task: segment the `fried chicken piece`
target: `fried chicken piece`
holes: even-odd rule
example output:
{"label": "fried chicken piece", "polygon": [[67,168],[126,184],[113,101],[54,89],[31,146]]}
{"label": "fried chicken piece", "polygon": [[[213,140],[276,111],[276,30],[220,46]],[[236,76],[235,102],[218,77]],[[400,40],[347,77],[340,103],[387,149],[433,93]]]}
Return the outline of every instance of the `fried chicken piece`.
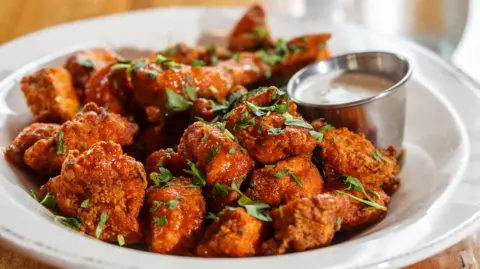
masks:
{"label": "fried chicken piece", "polygon": [[75,87],[84,90],[89,79],[92,74],[113,62],[117,62],[120,57],[115,53],[107,49],[101,48],[95,48],[97,49],[84,50],[76,52],[67,59],[65,63],[65,68],[71,73]]}
{"label": "fried chicken piece", "polygon": [[181,176],[185,174],[183,170],[188,168],[186,160],[180,156],[181,155],[170,148],[162,149],[155,152],[148,156],[146,160],[146,169],[148,174],[155,172],[159,172],[159,167],[163,167],[167,169],[171,172],[173,176],[177,177]]}
{"label": "fried chicken piece", "polygon": [[[191,47],[185,43],[181,42],[174,45],[161,52],[160,53],[167,58],[172,59],[175,63],[190,65],[196,61],[203,61],[204,64],[209,65],[216,65],[219,60],[223,60],[227,59],[231,57],[231,53],[227,50],[220,46],[216,46],[212,44],[206,47],[201,46]],[[153,55],[155,60],[157,54]]]}
{"label": "fried chicken piece", "polygon": [[205,191],[208,206],[210,211],[218,212],[226,205],[232,205],[241,197],[237,192],[230,190],[227,195],[220,195],[215,189],[215,184],[219,184],[225,187],[229,186],[233,183],[240,183],[249,175],[254,168],[255,163],[248,153],[243,152],[242,148],[234,141],[226,136],[219,127],[210,125],[200,122],[195,122],[186,129],[182,138],[179,144],[179,154],[185,159],[192,161],[198,169],[205,171],[207,187]]}
{"label": "fried chicken piece", "polygon": [[258,53],[247,52],[240,53],[234,58],[221,62],[217,67],[222,70],[231,80],[233,85],[245,85],[247,86],[255,84],[262,80],[272,72],[273,67],[269,66]]}
{"label": "fried chicken piece", "polygon": [[207,229],[204,237],[197,247],[197,255],[204,257],[247,257],[256,255],[259,251],[260,243],[264,236],[265,225],[262,221],[251,216],[242,208],[234,208],[232,209],[227,209],[220,214],[219,218],[214,221]]}
{"label": "fried chicken piece", "polygon": [[390,188],[390,185],[398,181],[394,180],[399,171],[399,167],[395,161],[396,151],[392,146],[387,150],[377,150],[370,141],[367,140],[363,134],[357,134],[352,132],[345,128],[323,128],[324,138],[320,143],[321,149],[321,159],[324,166],[325,176],[327,180],[333,180],[340,176],[352,176],[359,179],[363,184],[385,188]]}
{"label": "fried chicken piece", "polygon": [[170,181],[169,186],[161,188],[152,187],[147,190],[147,202],[149,211],[149,215],[147,237],[147,242],[151,247],[152,252],[165,254],[184,255],[192,256],[195,252],[195,246],[200,241],[203,230],[203,220],[206,213],[205,202],[200,188],[195,188],[185,187],[193,182],[186,178],[181,178]]}
{"label": "fried chicken piece", "polygon": [[88,149],[95,143],[99,141],[112,141],[121,145],[129,145],[133,143],[133,139],[138,130],[138,126],[134,123],[129,122],[124,118],[117,114],[107,112],[93,103],[88,103],[73,119],[64,123],[61,127],[57,135],[48,139],[40,139],[25,152],[24,159],[25,163],[32,169],[40,174],[49,175],[58,175],[59,172],[69,150],[77,150],[81,153]]}
{"label": "fried chicken piece", "polygon": [[124,69],[112,69],[113,64],[109,64],[92,74],[86,85],[85,92],[85,103],[93,102],[100,106],[104,107],[107,111],[127,116],[131,114],[129,110],[129,104],[132,98],[132,90],[130,89],[126,70]]}
{"label": "fried chicken piece", "polygon": [[324,194],[309,198],[303,198],[292,201],[287,204],[271,211],[271,215],[275,232],[274,238],[267,241],[262,244],[262,252],[266,255],[271,255],[282,254],[286,252],[295,252],[318,248],[326,246],[330,244],[337,229],[337,220],[341,211],[341,207],[334,196]]}
{"label": "fried chicken piece", "polygon": [[134,159],[122,153],[121,146],[111,141],[107,142],[103,141],[95,144],[87,151],[77,156],[78,152],[71,151],[63,164],[61,174],[49,180],[41,189],[41,195],[45,196],[48,192],[56,197],[59,212],[66,217],[74,217],[81,221],[80,231],[104,241],[116,243],[118,236],[122,235],[127,245],[140,242],[142,238],[141,227],[138,217],[143,204],[147,184],[145,171],[142,164]]}
{"label": "fried chicken piece", "polygon": [[[236,106],[228,115],[226,119],[226,126],[237,138],[240,144],[248,150],[249,154],[262,164],[273,164],[281,160],[296,156],[311,156],[312,152],[316,145],[317,140],[310,135],[309,130],[303,127],[292,125],[285,125],[286,119],[283,113],[287,112],[298,122],[304,122],[296,111],[296,105],[288,100],[287,96],[279,92],[274,86],[260,91],[247,99],[251,104],[244,103]],[[252,111],[251,106],[262,107],[264,113],[260,116],[256,116]],[[270,113],[266,112],[265,107],[270,107]]]}
{"label": "fried chicken piece", "polygon": [[21,82],[21,88],[27,102],[27,104],[34,117],[36,122],[43,122],[62,123],[72,118],[78,110],[80,106],[78,98],[72,84],[72,78],[66,69],[57,67],[52,67],[48,68],[43,68],[34,73],[23,78]]}
{"label": "fried chicken piece", "polygon": [[373,186],[363,185],[370,198],[374,200],[379,206],[384,207],[385,211],[379,208],[372,207],[366,204],[356,200],[344,194],[339,193],[336,191],[342,191],[359,198],[360,199],[365,199],[365,195],[359,192],[352,190],[346,190],[347,185],[337,181],[335,181],[326,183],[324,191],[331,194],[333,196],[337,197],[337,203],[344,209],[340,212],[341,232],[350,233],[354,233],[369,227],[383,219],[387,213],[387,210],[390,203],[390,198],[381,188]]}
{"label": "fried chicken piece", "polygon": [[255,51],[259,49],[269,48],[273,45],[269,31],[266,25],[266,16],[265,11],[261,5],[252,5],[235,26],[228,39],[228,48],[233,51],[237,51],[241,52],[246,51]]}
{"label": "fried chicken piece", "polygon": [[322,178],[318,170],[308,157],[293,157],[279,162],[273,167],[267,167],[258,169],[254,171],[248,188],[246,192],[247,196],[254,200],[260,200],[272,206],[276,206],[287,203],[296,199],[304,197],[312,197],[322,192],[323,182]]}
{"label": "fried chicken piece", "polygon": [[193,118],[194,117],[199,117],[209,122],[213,120],[215,117],[215,113],[211,111],[214,106],[210,101],[204,98],[199,98],[194,101],[193,101],[191,113]]}
{"label": "fried chicken piece", "polygon": [[48,139],[51,137],[56,136],[61,126],[57,124],[41,123],[33,123],[22,130],[13,141],[11,145],[5,150],[5,155],[6,159],[20,167],[24,165],[24,152],[39,140],[44,139]]}

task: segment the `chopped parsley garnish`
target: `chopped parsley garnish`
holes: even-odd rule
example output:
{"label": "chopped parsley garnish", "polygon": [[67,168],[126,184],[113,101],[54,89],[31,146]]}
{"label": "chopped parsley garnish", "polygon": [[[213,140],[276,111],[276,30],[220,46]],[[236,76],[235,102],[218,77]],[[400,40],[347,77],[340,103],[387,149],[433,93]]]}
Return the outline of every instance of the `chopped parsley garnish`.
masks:
{"label": "chopped parsley garnish", "polygon": [[88,207],[89,201],[89,199],[84,200],[81,204],[81,208],[85,208],[84,209]]}
{"label": "chopped parsley garnish", "polygon": [[201,141],[204,142],[206,142],[210,136],[211,134],[211,132],[207,132],[209,133],[206,133],[203,137]]}
{"label": "chopped parsley garnish", "polygon": [[337,143],[338,142],[338,138],[336,137],[334,137],[333,140],[334,143]]}
{"label": "chopped parsley garnish", "polygon": [[248,214],[254,217],[263,221],[269,222],[273,221],[268,210],[271,207],[267,204],[259,201],[254,201],[247,197],[248,196],[243,195],[238,201],[239,205],[244,207]]}
{"label": "chopped parsley garnish", "polygon": [[176,93],[170,89],[166,87],[167,99],[167,108],[173,111],[177,112],[184,111],[190,108],[192,104],[191,102],[185,100],[184,97]]}
{"label": "chopped parsley garnish", "polygon": [[348,186],[348,187],[343,190],[352,190],[360,193],[364,195],[366,197],[362,199],[355,196],[349,193],[347,193],[343,191],[337,190],[337,193],[343,194],[348,196],[353,199],[374,208],[386,211],[387,209],[386,207],[379,204],[372,199],[366,192],[362,184],[359,179],[356,178],[351,176],[343,176],[339,178],[339,180],[349,185]]}
{"label": "chopped parsley garnish", "polygon": [[66,163],[66,167],[69,168],[73,166],[74,164],[74,162],[73,161],[69,161]]}
{"label": "chopped parsley garnish", "polygon": [[255,124],[255,118],[251,118],[251,119],[240,124],[235,124],[233,129],[236,131],[237,130],[243,129],[253,125]]}
{"label": "chopped parsley garnish", "polygon": [[208,53],[209,53],[211,58],[210,61],[212,65],[216,65],[218,61],[218,58],[216,48],[214,44],[212,43],[211,43],[207,45],[206,49]]}
{"label": "chopped parsley garnish", "polygon": [[30,196],[35,200],[38,202],[40,202],[40,199],[38,195],[34,190],[30,190]]}
{"label": "chopped parsley garnish", "polygon": [[49,192],[45,195],[45,196],[39,203],[44,206],[50,209],[55,210],[56,210],[57,203],[56,198],[54,195]]}
{"label": "chopped parsley garnish", "polygon": [[112,71],[117,70],[127,69],[130,68],[131,65],[129,64],[121,63],[117,63],[119,64],[114,64],[111,68]]}
{"label": "chopped parsley garnish", "polygon": [[274,53],[270,53],[264,50],[261,50],[257,53],[258,55],[262,61],[264,63],[267,65],[272,66],[282,62],[284,58]]}
{"label": "chopped parsley garnish", "polygon": [[382,161],[383,156],[381,154],[378,149],[376,151],[372,153],[373,158],[377,161],[381,163]]}
{"label": "chopped parsley garnish", "polygon": [[283,133],[283,130],[280,128],[271,128],[269,129],[268,130],[268,135],[275,135],[273,136],[279,135]]}
{"label": "chopped parsley garnish", "polygon": [[240,53],[238,52],[236,52],[233,56],[234,61],[237,63],[241,62],[240,61]]}
{"label": "chopped parsley garnish", "polygon": [[80,58],[79,60],[78,58],[78,63],[82,66],[88,68],[94,68],[94,63],[91,59],[85,58]]}
{"label": "chopped parsley garnish", "polygon": [[309,130],[310,135],[319,141],[322,141],[324,137],[324,134],[316,131],[311,130],[310,132]]}
{"label": "chopped parsley garnish", "polygon": [[217,215],[211,212],[207,212],[207,216],[206,214],[205,219],[208,219],[215,220],[219,218]]}
{"label": "chopped parsley garnish", "polygon": [[280,179],[282,178],[289,173],[289,170],[288,169],[284,169],[278,172],[274,175],[275,177]]}
{"label": "chopped parsley garnish", "polygon": [[183,68],[179,65],[176,65],[173,61],[172,59],[169,59],[160,54],[157,54],[156,61],[157,64],[162,66],[163,67],[170,68],[179,69]]}
{"label": "chopped parsley garnish", "polygon": [[87,147],[88,146],[84,143],[80,144],[80,146],[82,149],[86,149]]}
{"label": "chopped parsley garnish", "polygon": [[205,162],[207,164],[211,162],[219,152],[221,147],[219,144],[216,144],[216,145],[209,149],[209,150],[206,157]]}
{"label": "chopped parsley garnish", "polygon": [[336,226],[338,232],[341,228],[342,218],[340,217],[338,217],[336,221]]}
{"label": "chopped parsley garnish", "polygon": [[191,64],[192,67],[198,67],[205,66],[205,62],[202,60],[196,60],[196,59],[192,61]]}
{"label": "chopped parsley garnish", "polygon": [[56,139],[57,149],[56,154],[59,155],[64,155],[66,152],[66,148],[63,140],[64,136],[64,133],[61,129],[57,135]]}
{"label": "chopped parsley garnish", "polygon": [[217,183],[216,182],[214,186],[215,192],[215,193],[220,195],[222,197],[226,197],[228,195],[229,189],[228,187],[222,184]]}
{"label": "chopped parsley garnish", "polygon": [[162,185],[173,179],[173,176],[169,170],[163,167],[158,167],[159,171],[158,173],[154,172],[151,173],[149,177],[157,187]]}
{"label": "chopped parsley garnish", "polygon": [[159,206],[163,204],[163,201],[154,201],[152,204],[152,206],[150,210],[150,212],[156,211],[157,210]]}
{"label": "chopped parsley garnish", "polygon": [[319,129],[318,131],[330,130],[332,127],[330,124],[327,124],[325,125],[320,128]]}
{"label": "chopped parsley garnish", "polygon": [[202,187],[206,185],[206,181],[204,172],[198,169],[194,163],[189,160],[188,159],[187,163],[191,170],[188,170],[184,169],[184,173],[185,172],[193,176],[194,182],[195,185],[200,186]]}
{"label": "chopped parsley garnish", "polygon": [[297,184],[298,185],[303,188],[303,184],[302,182],[294,172],[289,171],[289,174]]}
{"label": "chopped parsley garnish", "polygon": [[100,218],[100,220],[97,226],[95,235],[96,235],[97,238],[100,238],[101,233],[108,218],[108,214],[104,212],[102,212]]}
{"label": "chopped parsley garnish", "polygon": [[74,231],[80,231],[80,226],[82,225],[80,221],[78,219],[71,217],[55,216],[54,219],[54,221],[61,224]]}
{"label": "chopped parsley garnish", "polygon": [[156,80],[158,75],[156,71],[152,70],[148,70],[146,71],[148,75],[150,78],[151,79],[155,81]]}
{"label": "chopped parsley garnish", "polygon": [[261,39],[265,38],[269,36],[269,34],[268,30],[264,27],[260,26],[256,26],[253,30],[254,35],[259,38]]}
{"label": "chopped parsley garnish", "polygon": [[143,60],[140,61],[136,62],[136,63],[132,65],[134,66],[130,66],[127,68],[127,72],[128,70],[130,74],[131,73],[138,71],[140,69],[145,67],[146,66],[146,62]]}
{"label": "chopped parsley garnish", "polygon": [[291,45],[290,47],[293,51],[294,54],[301,52],[307,49],[307,47],[303,45]]}
{"label": "chopped parsley garnish", "polygon": [[120,246],[126,245],[125,244],[125,240],[123,235],[119,234],[117,236],[117,241],[119,245]]}
{"label": "chopped parsley garnish", "polygon": [[176,45],[171,48],[167,50],[167,54],[170,56],[172,56],[172,57],[176,55],[180,49],[180,45],[178,44]]}
{"label": "chopped parsley garnish", "polygon": [[230,147],[230,148],[228,153],[232,155],[236,153],[236,151],[234,147]]}
{"label": "chopped parsley garnish", "polygon": [[171,200],[165,203],[165,205],[166,205],[168,209],[173,210],[177,208],[178,206],[178,202],[175,198],[174,200]]}
{"label": "chopped parsley garnish", "polygon": [[164,226],[168,224],[168,221],[166,216],[164,214],[163,216],[159,216],[153,217],[153,220],[156,226]]}
{"label": "chopped parsley garnish", "polygon": [[248,110],[245,110],[240,116],[240,122],[244,122],[248,116],[249,115]]}
{"label": "chopped parsley garnish", "polygon": [[295,126],[302,127],[308,129],[313,129],[313,127],[308,123],[300,119],[296,119],[288,113],[284,113],[283,115],[285,119],[285,120],[284,124],[288,126]]}

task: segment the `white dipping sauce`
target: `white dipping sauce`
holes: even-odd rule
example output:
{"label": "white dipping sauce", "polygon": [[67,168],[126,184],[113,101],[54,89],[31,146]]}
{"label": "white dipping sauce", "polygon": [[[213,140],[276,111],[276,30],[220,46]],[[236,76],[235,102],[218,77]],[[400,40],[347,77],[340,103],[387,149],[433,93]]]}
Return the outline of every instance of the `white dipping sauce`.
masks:
{"label": "white dipping sauce", "polygon": [[324,75],[313,76],[308,78],[301,82],[296,91],[295,96],[298,99],[304,102],[314,104],[340,104],[352,102],[360,100],[374,96],[394,85],[392,81],[387,78],[375,75],[362,73],[337,71]]}

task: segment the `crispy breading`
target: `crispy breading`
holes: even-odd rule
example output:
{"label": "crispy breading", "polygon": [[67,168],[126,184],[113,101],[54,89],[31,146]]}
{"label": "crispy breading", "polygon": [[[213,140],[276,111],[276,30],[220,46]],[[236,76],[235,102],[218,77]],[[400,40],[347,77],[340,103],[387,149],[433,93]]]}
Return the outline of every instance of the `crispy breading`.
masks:
{"label": "crispy breading", "polygon": [[85,89],[87,83],[91,75],[111,63],[118,61],[120,57],[114,52],[104,48],[95,48],[97,49],[84,50],[73,53],[65,62],[65,68],[71,73],[75,87],[82,90]]}
{"label": "crispy breading", "polygon": [[260,244],[264,236],[265,228],[265,223],[251,216],[242,208],[227,209],[220,214],[219,218],[214,221],[206,230],[204,237],[197,247],[197,255],[205,257],[244,257],[253,256],[259,253]]}
{"label": "crispy breading", "polygon": [[[247,196],[253,199],[262,201],[272,206],[276,206],[287,203],[296,199],[304,197],[312,197],[322,192],[323,182],[322,178],[316,166],[312,163],[310,159],[306,157],[293,157],[279,162],[273,167],[267,167],[258,169],[254,171],[249,183],[249,186],[246,192]],[[296,178],[300,182],[295,182]]]}
{"label": "crispy breading", "polygon": [[147,242],[151,247],[152,252],[165,254],[186,255],[194,255],[196,245],[201,238],[203,230],[203,220],[206,213],[204,198],[201,193],[201,189],[187,186],[192,184],[192,180],[185,178],[181,178],[170,181],[168,186],[162,188],[152,187],[147,190],[147,203],[149,212],[147,236]]}
{"label": "crispy breading", "polygon": [[64,123],[61,127],[57,136],[46,139],[42,139],[38,141],[25,152],[24,159],[25,163],[31,168],[38,173],[46,175],[58,175],[69,150],[76,150],[81,153],[89,148],[95,143],[101,141],[112,141],[121,145],[129,145],[133,143],[133,139],[138,130],[138,126],[117,114],[111,113],[93,103],[88,103],[73,119]]}
{"label": "crispy breading", "polygon": [[[113,142],[102,141],[95,144],[88,150],[79,155],[71,150],[63,164],[61,174],[49,180],[41,189],[41,195],[45,196],[48,192],[56,196],[58,211],[64,216],[78,218],[81,222],[80,230],[103,241],[116,242],[119,235],[123,236],[126,244],[130,244],[140,242],[142,238],[142,231],[138,217],[144,201],[145,191],[147,185],[145,172],[142,164],[134,159],[122,153],[121,146]],[[108,216],[99,235],[97,230],[103,214]]]}
{"label": "crispy breading", "polygon": [[56,136],[60,129],[60,125],[56,124],[44,123],[33,123],[22,130],[16,137],[13,141],[11,145],[5,150],[5,155],[6,159],[18,166],[24,166],[24,152],[39,140],[44,139],[48,139],[51,137]]}
{"label": "crispy breading", "polygon": [[262,248],[263,254],[268,255],[282,254],[286,252],[295,252],[318,248],[329,245],[332,240],[337,229],[337,221],[341,208],[335,197],[327,194],[323,194],[310,198],[303,198],[292,201],[287,204],[271,211],[271,216],[273,221],[274,231],[274,238],[267,241],[262,244]]}
{"label": "crispy breading", "polygon": [[72,78],[66,69],[59,67],[50,67],[41,69],[32,74],[22,78],[21,84],[21,88],[27,102],[29,108],[37,122],[43,122],[62,123],[72,118],[78,110],[80,106],[79,100],[75,91],[72,85]]}

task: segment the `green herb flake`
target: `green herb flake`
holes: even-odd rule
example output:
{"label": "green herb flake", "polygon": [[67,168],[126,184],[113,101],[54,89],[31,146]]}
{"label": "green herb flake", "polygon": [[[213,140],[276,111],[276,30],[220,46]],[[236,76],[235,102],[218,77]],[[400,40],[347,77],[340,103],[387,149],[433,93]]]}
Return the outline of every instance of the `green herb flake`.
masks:
{"label": "green herb flake", "polygon": [[263,167],[267,168],[271,168],[270,169],[277,167],[276,166],[275,164],[271,165],[273,164],[268,164]]}
{"label": "green herb flake", "polygon": [[208,212],[206,216],[205,215],[205,219],[217,220],[219,217],[215,214],[211,212]]}
{"label": "green herb flake", "polygon": [[54,220],[57,223],[59,223],[74,231],[79,232],[80,230],[81,223],[78,219],[70,217],[56,216],[55,215]]}
{"label": "green herb flake", "polygon": [[340,217],[338,217],[336,221],[336,226],[338,232],[341,228],[342,218]]}
{"label": "green herb flake", "polygon": [[40,199],[38,195],[34,190],[30,190],[30,196],[38,202],[40,202]]}
{"label": "green herb flake", "polygon": [[219,194],[222,197],[226,197],[228,195],[229,189],[228,187],[222,184],[217,183],[216,182],[214,186],[215,194]]}
{"label": "green herb flake", "polygon": [[318,129],[320,130],[317,131],[327,131],[331,129],[333,127],[329,124],[327,124],[325,125]]}
{"label": "green herb flake", "polygon": [[310,135],[319,141],[323,141],[324,135],[325,134],[315,131],[311,130],[310,132],[309,130]]}
{"label": "green herb flake", "polygon": [[66,148],[63,140],[64,136],[64,133],[61,129],[57,135],[56,139],[57,149],[56,154],[59,155],[64,155],[66,152]]}
{"label": "green herb flake", "polygon": [[255,118],[251,118],[251,119],[240,124],[235,124],[233,129],[236,131],[239,130],[246,128],[255,124]]}
{"label": "green herb flake", "polygon": [[156,226],[164,226],[168,224],[168,221],[166,216],[164,214],[163,216],[159,216],[153,217],[153,220]]}
{"label": "green herb flake", "polygon": [[184,169],[184,173],[185,172],[193,176],[194,182],[195,185],[200,186],[202,187],[206,185],[206,181],[204,172],[198,169],[194,163],[189,160],[188,159],[187,163],[191,170],[188,170]]}
{"label": "green herb flake", "polygon": [[264,27],[260,26],[257,26],[253,29],[253,33],[257,38],[262,39],[263,39],[269,36],[269,34],[268,30]]}
{"label": "green herb flake", "polygon": [[108,218],[108,214],[104,212],[102,212],[100,218],[100,220],[97,226],[95,235],[96,235],[97,238],[100,238],[101,233]]}
{"label": "green herb flake", "polygon": [[269,129],[268,130],[268,135],[272,135],[275,136],[279,135],[283,133],[283,130],[280,128],[271,128]]}
{"label": "green herb flake", "polygon": [[381,163],[383,158],[383,157],[379,151],[378,148],[376,151],[372,153],[373,158],[377,161]]}
{"label": "green herb flake", "polygon": [[240,53],[238,52],[236,52],[233,56],[234,61],[237,63],[241,62],[240,61]]}
{"label": "green herb flake", "polygon": [[289,174],[297,184],[298,185],[303,188],[303,184],[302,182],[294,172],[289,171]]}
{"label": "green herb flake", "polygon": [[337,190],[336,192],[341,194],[346,195],[355,200],[365,204],[371,207],[385,211],[388,209],[386,207],[381,205],[376,202],[368,195],[363,186],[360,180],[354,177],[350,176],[341,176],[343,177],[339,177],[339,180],[343,182],[349,186],[343,190],[352,190],[360,193],[364,195],[366,197],[363,199],[359,198],[349,193],[347,193],[343,191]]}
{"label": "green herb flake", "polygon": [[184,93],[189,99],[189,100],[193,101],[197,99],[197,95],[196,88],[194,84],[191,79],[191,75],[187,74],[185,76],[185,82],[182,86],[182,90]]}
{"label": "green herb flake", "polygon": [[299,53],[307,49],[307,47],[303,45],[293,45],[289,47],[293,50],[294,55],[295,54]]}
{"label": "green herb flake", "polygon": [[310,124],[300,119],[296,119],[288,113],[284,113],[283,115],[285,119],[285,120],[284,124],[288,126],[296,126],[301,127],[312,130],[313,128]]}
{"label": "green herb flake", "polygon": [[236,153],[236,151],[234,147],[230,147],[230,148],[228,153],[232,155]]}
{"label": "green herb flake", "polygon": [[39,203],[47,208],[54,210],[56,210],[57,202],[56,197],[52,194],[49,191],[45,196]]}
{"label": "green herb flake", "polygon": [[217,51],[216,50],[216,46],[212,43],[211,43],[206,46],[207,53],[208,52],[209,53],[211,57],[210,61],[212,65],[216,65],[218,61]]}
{"label": "green herb flake", "polygon": [[289,170],[288,169],[284,169],[278,172],[274,175],[275,177],[280,179],[282,178],[289,173]]}
{"label": "green herb flake", "polygon": [[240,122],[244,122],[248,116],[249,115],[248,110],[245,110],[240,116]]}
{"label": "green herb flake", "polygon": [[211,162],[219,152],[221,147],[219,144],[216,144],[216,145],[209,149],[209,150],[206,157],[205,162],[207,164]]}
{"label": "green herb flake", "polygon": [[177,208],[178,206],[178,202],[175,198],[174,200],[169,200],[171,201],[166,202],[166,205],[168,209],[173,210]]}
{"label": "green herb flake", "polygon": [[69,168],[73,166],[74,164],[74,162],[73,161],[69,161],[66,163],[66,167]]}
{"label": "green herb flake", "polygon": [[159,171],[158,173],[154,172],[150,173],[150,178],[156,186],[160,186],[168,182],[174,178],[170,171],[167,169],[163,167],[158,167]]}
{"label": "green herb flake", "polygon": [[202,60],[194,60],[191,62],[191,66],[194,67],[200,67],[205,66],[205,62]]}
{"label": "green herb flake", "polygon": [[85,58],[80,58],[79,60],[78,58],[78,63],[82,66],[88,68],[94,68],[95,64],[94,63],[91,59]]}
{"label": "green herb flake", "polygon": [[117,236],[117,241],[119,246],[121,246],[125,245],[125,240],[123,235],[119,234]]}
{"label": "green herb flake", "polygon": [[203,137],[201,141],[204,142],[206,142],[210,136],[211,134],[211,132],[207,132],[209,133],[206,133]]}
{"label": "green herb flake", "polygon": [[270,222],[272,221],[269,211],[270,206],[268,204],[261,202],[257,201],[253,201],[249,198],[247,196],[243,195],[238,201],[239,205],[244,207],[248,214],[254,217],[263,221]]}
{"label": "green herb flake", "polygon": [[119,64],[114,64],[111,68],[110,70],[114,71],[116,70],[120,70],[127,69],[132,65],[123,63],[117,63]]}
{"label": "green herb flake", "polygon": [[176,93],[170,89],[166,87],[167,99],[167,108],[175,112],[178,112],[187,110],[191,107],[192,103],[188,101],[185,100],[184,97]]}
{"label": "green herb flake", "polygon": [[150,212],[153,212],[157,210],[159,206],[163,204],[163,201],[154,201],[152,204],[152,206],[150,210]]}
{"label": "green herb flake", "polygon": [[89,201],[89,199],[84,200],[81,204],[81,208],[85,208],[84,209],[88,207]]}
{"label": "green herb flake", "polygon": [[150,78],[151,79],[155,81],[156,80],[158,75],[156,71],[152,70],[148,70],[146,71],[148,75]]}
{"label": "green herb flake", "polygon": [[316,46],[320,49],[326,49],[327,48],[327,44],[323,42],[321,43],[320,43]]}
{"label": "green herb flake", "polygon": [[80,144],[80,147],[83,149],[87,149],[87,145],[85,143],[81,143],[83,144]]}
{"label": "green herb flake", "polygon": [[338,142],[338,138],[336,137],[334,137],[333,140],[334,143],[337,143]]}

